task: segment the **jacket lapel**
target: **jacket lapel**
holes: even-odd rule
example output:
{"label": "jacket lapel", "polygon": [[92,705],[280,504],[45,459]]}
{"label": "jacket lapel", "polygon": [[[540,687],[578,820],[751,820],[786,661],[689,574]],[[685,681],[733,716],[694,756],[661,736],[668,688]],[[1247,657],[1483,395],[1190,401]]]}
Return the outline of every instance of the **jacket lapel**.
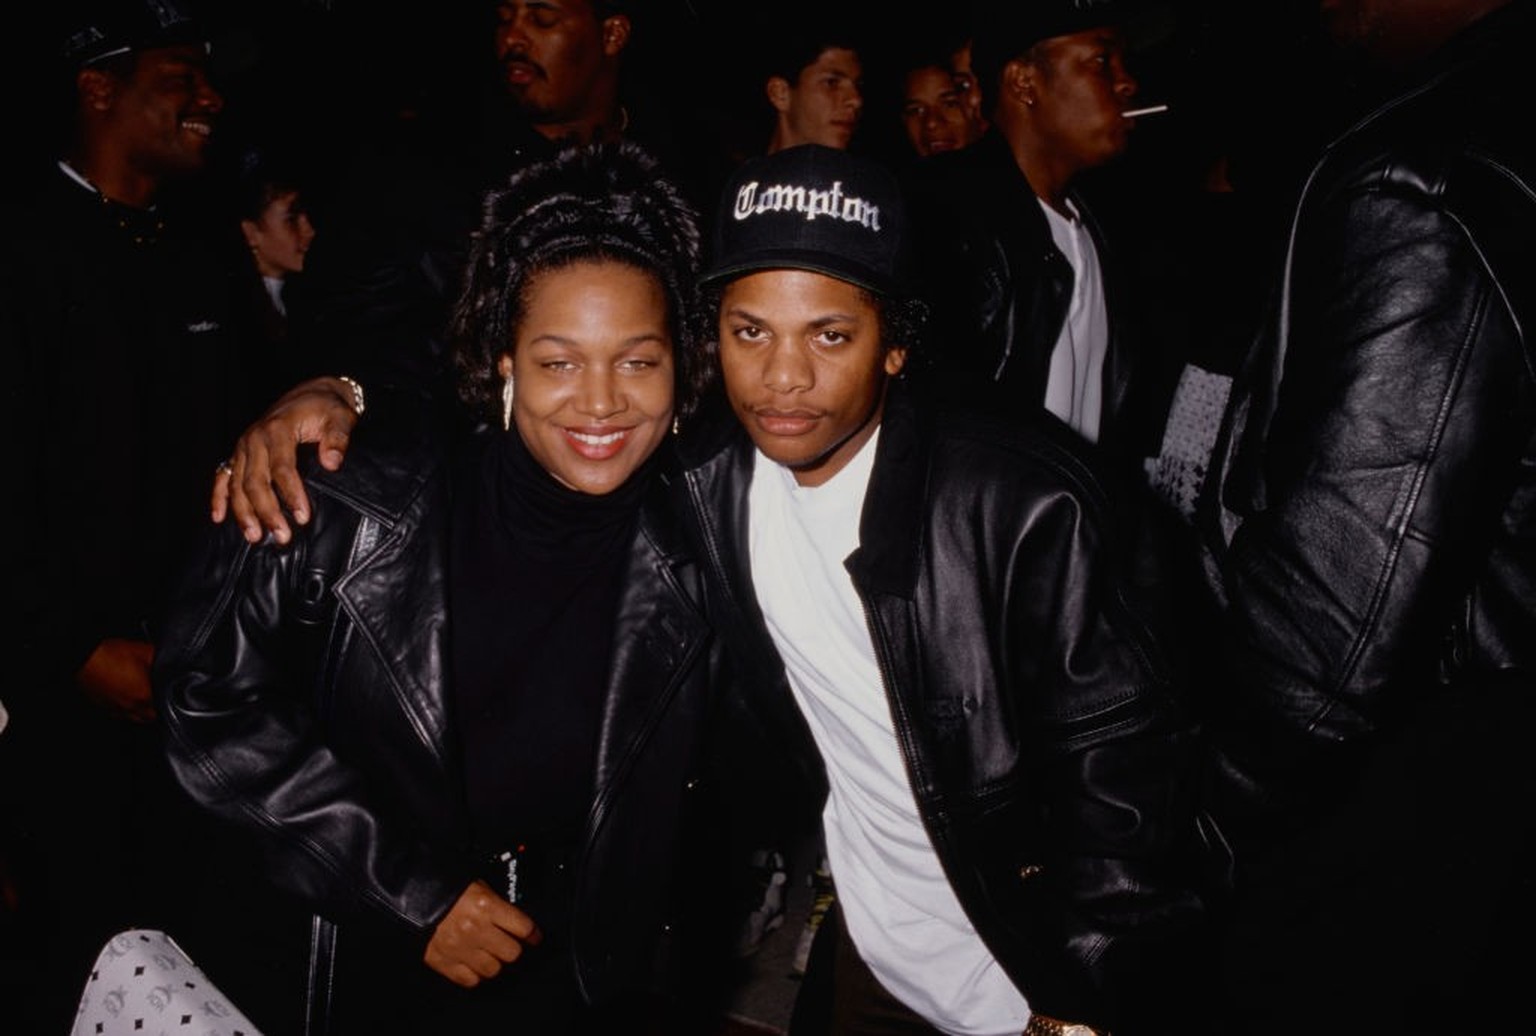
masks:
{"label": "jacket lapel", "polygon": [[874,465],[861,512],[859,546],[844,563],[863,594],[887,594],[910,599],[913,594],[918,565],[927,477],[927,452],[919,424],[920,417],[910,397],[911,388],[904,380],[892,381],[887,396]]}
{"label": "jacket lapel", "polygon": [[[335,594],[391,686],[398,705],[428,750],[441,761],[447,742],[446,664],[447,626],[446,546],[444,528],[421,530],[424,521],[441,525],[446,521],[447,487],[440,469],[421,489],[397,517],[367,517],[362,520],[346,575],[336,585]],[[403,602],[419,602],[417,607],[402,607]]]}
{"label": "jacket lapel", "polygon": [[677,705],[676,696],[698,653],[706,648],[710,631],[702,613],[685,589],[692,560],[682,549],[672,528],[676,521],[666,514],[665,490],[658,487],[647,499],[630,556],[615,625],[615,640],[597,751],[595,813],[600,812],[610,790],[622,776],[666,713]]}

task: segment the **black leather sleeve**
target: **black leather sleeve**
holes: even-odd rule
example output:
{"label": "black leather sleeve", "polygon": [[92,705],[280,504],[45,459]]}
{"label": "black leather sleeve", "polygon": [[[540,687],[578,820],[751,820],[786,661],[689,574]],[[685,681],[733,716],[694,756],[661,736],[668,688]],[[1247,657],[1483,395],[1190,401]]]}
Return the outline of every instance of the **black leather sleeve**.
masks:
{"label": "black leather sleeve", "polygon": [[348,648],[349,621],[339,613],[329,590],[345,564],[361,518],[311,488],[317,514],[288,547],[246,545],[231,522],[211,530],[174,605],[156,653],[156,695],[166,726],[169,758],[179,783],[200,806],[248,831],[266,859],[271,879],[333,919],[363,916],[421,935],[446,913],[469,880],[444,862],[379,790],[379,784],[328,744],[325,722],[369,723],[368,717],[345,717],[330,681]]}
{"label": "black leather sleeve", "polygon": [[[1266,795],[1281,793],[1300,771],[1322,772],[1411,704],[1412,689],[1435,680],[1451,631],[1512,517],[1508,511],[1533,434],[1531,374],[1515,302],[1526,296],[1529,273],[1497,269],[1495,239],[1512,237],[1519,212],[1529,225],[1532,206],[1490,169],[1419,170],[1402,164],[1373,167],[1318,201],[1299,225],[1282,315],[1258,374],[1260,414],[1266,389],[1273,390],[1273,415],[1262,428],[1249,424],[1223,500],[1238,520],[1229,544],[1215,550],[1229,623],[1222,637],[1234,675],[1229,764]],[[1530,602],[1483,596],[1483,637],[1511,639],[1500,627],[1527,628]],[[1502,214],[1503,228],[1474,225],[1456,198],[1457,186]],[[1486,204],[1501,191],[1512,205]]]}

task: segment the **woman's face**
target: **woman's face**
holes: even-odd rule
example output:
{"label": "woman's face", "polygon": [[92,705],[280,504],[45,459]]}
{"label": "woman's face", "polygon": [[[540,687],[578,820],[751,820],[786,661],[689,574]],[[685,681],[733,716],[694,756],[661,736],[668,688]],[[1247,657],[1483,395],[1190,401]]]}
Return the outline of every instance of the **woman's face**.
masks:
{"label": "woman's face", "polygon": [[523,312],[511,353],[500,356],[498,373],[514,375],[513,422],[532,455],[554,477],[569,488],[592,494],[606,494],[623,484],[661,444],[671,427],[674,401],[674,361],[666,292],[653,274],[619,262],[586,261],[536,274],[525,287]]}
{"label": "woman's face", "polygon": [[286,192],[273,198],[263,210],[258,220],[241,220],[242,231],[253,253],[258,271],[266,277],[281,277],[302,271],[306,253],[316,233],[307,215],[300,205],[297,192]]}

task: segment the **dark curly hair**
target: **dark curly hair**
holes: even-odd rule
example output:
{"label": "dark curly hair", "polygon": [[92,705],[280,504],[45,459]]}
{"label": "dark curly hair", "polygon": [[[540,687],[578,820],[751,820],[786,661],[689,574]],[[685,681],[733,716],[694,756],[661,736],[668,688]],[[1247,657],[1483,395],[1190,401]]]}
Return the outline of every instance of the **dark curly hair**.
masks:
{"label": "dark curly hair", "polygon": [[536,275],[583,261],[615,261],[656,275],[668,300],[668,326],[673,340],[676,377],[675,413],[690,414],[709,383],[714,367],[702,329],[700,303],[696,283],[700,239],[695,212],[645,149],[626,141],[569,147],[548,160],[520,169],[504,186],[485,195],[481,227],[474,235],[464,286],[451,318],[450,333],[460,399],[476,417],[499,416],[501,381],[495,360],[511,348],[527,301],[526,292]]}

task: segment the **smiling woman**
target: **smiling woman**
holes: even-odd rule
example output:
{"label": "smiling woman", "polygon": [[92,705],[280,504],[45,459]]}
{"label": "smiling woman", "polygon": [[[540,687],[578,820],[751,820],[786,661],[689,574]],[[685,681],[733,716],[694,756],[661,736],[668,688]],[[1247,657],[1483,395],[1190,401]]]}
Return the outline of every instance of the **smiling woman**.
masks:
{"label": "smiling woman", "polygon": [[650,158],[630,144],[577,148],[526,169],[489,195],[452,327],[464,427],[450,434],[401,399],[374,393],[344,468],[307,476],[315,513],[290,545],[247,545],[233,526],[220,529],[194,564],[158,657],[158,681],[177,778],[198,803],[242,827],[281,885],[350,933],[336,962],[339,1032],[613,1032],[606,1011],[637,1017],[637,997],[652,988],[661,940],[687,937],[675,922],[689,874],[679,863],[685,808],[714,661],[691,561],[680,547],[659,479],[674,411],[691,407],[705,362],[694,281],[698,237],[692,214]]}
{"label": "smiling woman", "polygon": [[582,492],[602,494],[621,486],[656,449],[669,430],[673,406],[673,348],[666,320],[665,290],[653,274],[630,265],[608,261],[583,261],[540,274],[530,289],[513,350],[498,357],[497,369],[507,381],[512,421],[532,456],[562,485]]}

